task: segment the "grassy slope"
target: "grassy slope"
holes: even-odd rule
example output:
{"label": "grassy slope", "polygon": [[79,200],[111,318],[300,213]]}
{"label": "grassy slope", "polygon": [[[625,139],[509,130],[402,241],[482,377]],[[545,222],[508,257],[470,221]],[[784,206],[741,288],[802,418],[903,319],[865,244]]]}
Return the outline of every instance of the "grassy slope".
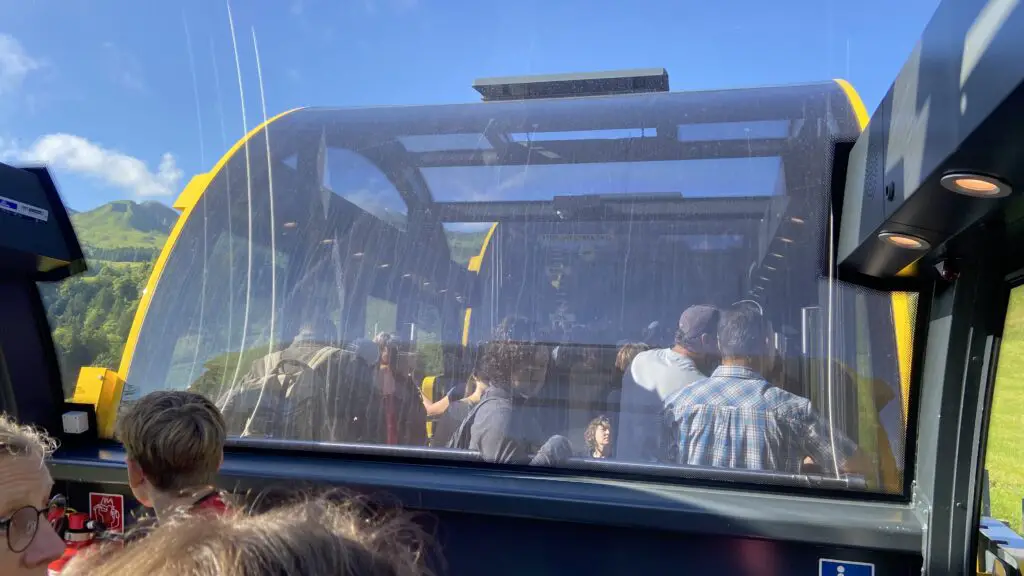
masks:
{"label": "grassy slope", "polygon": [[116,201],[101,206],[93,210],[73,215],[73,222],[82,244],[95,248],[106,249],[129,248],[158,248],[162,247],[178,215],[173,209],[155,202],[147,202],[139,204],[129,201]]}
{"label": "grassy slope", "polygon": [[1020,447],[1024,432],[1024,287],[1013,291],[1007,316],[996,379],[986,460],[986,466],[989,472],[992,516],[1010,522],[1010,526],[1018,532],[1022,530],[1021,501],[1024,496],[1024,467],[1021,463]]}

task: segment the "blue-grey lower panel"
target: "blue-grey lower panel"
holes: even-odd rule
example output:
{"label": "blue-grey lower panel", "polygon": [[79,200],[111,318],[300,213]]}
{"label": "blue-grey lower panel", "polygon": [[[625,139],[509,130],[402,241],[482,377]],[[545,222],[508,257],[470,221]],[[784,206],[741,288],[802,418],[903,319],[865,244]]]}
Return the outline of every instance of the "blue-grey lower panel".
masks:
{"label": "blue-grey lower panel", "polygon": [[[424,512],[420,519],[436,536],[452,574],[599,574],[652,573],[666,568],[683,573],[760,574],[818,574],[818,560],[824,558],[874,563],[878,574],[919,574],[921,531],[912,514],[904,505],[815,499],[765,493],[718,490],[650,483],[603,480],[464,466],[346,460],[342,457],[247,453],[226,455],[220,485],[240,492],[259,493],[273,486],[332,485],[398,500],[406,508]],[[122,452],[114,449],[59,454],[50,468],[71,499],[85,499],[89,490],[128,494]]]}

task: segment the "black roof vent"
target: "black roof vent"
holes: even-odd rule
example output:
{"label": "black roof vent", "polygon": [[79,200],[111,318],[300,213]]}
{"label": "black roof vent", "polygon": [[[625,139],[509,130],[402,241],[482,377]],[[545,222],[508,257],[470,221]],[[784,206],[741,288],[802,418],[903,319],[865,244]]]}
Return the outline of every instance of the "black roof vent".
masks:
{"label": "black roof vent", "polygon": [[670,89],[667,71],[663,68],[651,68],[620,71],[492,78],[479,79],[473,82],[473,88],[481,94],[483,101],[492,101],[576,97],[655,92],[666,92]]}

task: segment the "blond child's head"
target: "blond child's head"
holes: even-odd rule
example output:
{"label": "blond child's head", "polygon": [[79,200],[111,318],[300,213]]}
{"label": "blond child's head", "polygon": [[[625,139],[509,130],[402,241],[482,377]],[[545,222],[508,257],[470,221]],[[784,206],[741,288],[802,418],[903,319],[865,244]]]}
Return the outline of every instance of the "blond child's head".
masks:
{"label": "blond child's head", "polygon": [[212,485],[222,462],[226,431],[224,419],[215,405],[203,395],[182,391],[158,391],[146,395],[127,408],[119,417],[116,432],[126,451],[130,486],[137,499],[143,504],[152,507],[156,501],[203,486]]}

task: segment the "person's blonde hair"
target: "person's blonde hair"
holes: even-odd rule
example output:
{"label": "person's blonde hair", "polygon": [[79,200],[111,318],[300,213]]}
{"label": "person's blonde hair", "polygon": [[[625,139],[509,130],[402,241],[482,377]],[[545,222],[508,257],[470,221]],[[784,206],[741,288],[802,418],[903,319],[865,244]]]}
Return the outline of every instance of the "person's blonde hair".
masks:
{"label": "person's blonde hair", "polygon": [[137,463],[146,477],[159,491],[176,491],[213,483],[220,465],[226,437],[226,426],[222,414],[212,402],[202,395],[184,391],[157,391],[144,396],[122,413],[118,419],[116,435],[124,445],[128,458]]}
{"label": "person's blonde hair", "polygon": [[56,447],[56,442],[43,431],[27,426],[19,424],[4,413],[0,413],[0,456],[30,456],[42,459],[49,455]]}
{"label": "person's blonde hair", "polygon": [[149,576],[181,575],[200,576],[259,576],[270,574],[285,576],[351,575],[356,576],[418,576],[431,574],[426,565],[426,539],[416,524],[397,516],[370,516],[359,500],[336,502],[317,498],[277,507],[263,513],[249,515],[239,509],[224,515],[184,515],[176,517],[154,529],[142,539],[124,548],[109,547],[75,559],[63,573],[67,576],[101,574],[145,574]]}

